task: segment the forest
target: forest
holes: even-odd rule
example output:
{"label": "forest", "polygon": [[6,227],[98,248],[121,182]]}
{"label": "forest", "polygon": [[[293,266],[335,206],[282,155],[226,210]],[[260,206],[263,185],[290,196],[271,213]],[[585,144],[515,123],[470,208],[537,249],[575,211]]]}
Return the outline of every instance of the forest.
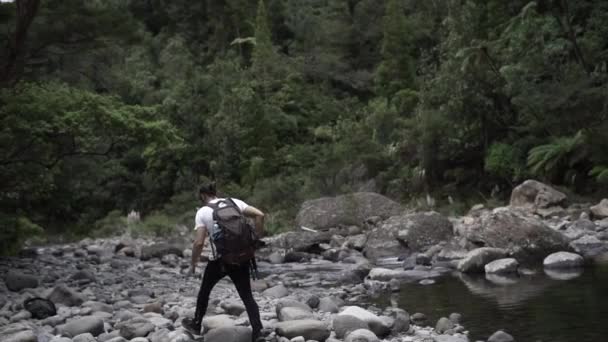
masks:
{"label": "forest", "polygon": [[192,226],[198,183],[214,179],[223,193],[242,198],[267,212],[269,231],[289,230],[300,203],[307,199],[357,191],[375,191],[405,203],[446,204],[463,211],[473,202],[507,199],[514,184],[529,178],[540,179],[582,196],[599,196],[608,192],[608,2],[602,0],[428,0],[30,0],[0,1],[0,251],[10,252],[31,236],[98,236],[115,233],[132,210],[141,213],[141,229],[162,235],[176,225]]}

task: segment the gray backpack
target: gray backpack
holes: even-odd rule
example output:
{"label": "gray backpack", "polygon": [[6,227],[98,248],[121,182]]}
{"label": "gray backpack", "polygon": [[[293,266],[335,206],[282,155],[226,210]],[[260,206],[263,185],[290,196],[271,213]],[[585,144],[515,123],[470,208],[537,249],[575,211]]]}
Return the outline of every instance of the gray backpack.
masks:
{"label": "gray backpack", "polygon": [[255,244],[256,238],[254,230],[237,205],[232,199],[229,198],[213,203],[207,205],[213,209],[213,218],[215,223],[211,235],[212,244],[215,248],[214,252],[225,264],[232,265],[241,265],[247,262],[251,262],[255,257]]}

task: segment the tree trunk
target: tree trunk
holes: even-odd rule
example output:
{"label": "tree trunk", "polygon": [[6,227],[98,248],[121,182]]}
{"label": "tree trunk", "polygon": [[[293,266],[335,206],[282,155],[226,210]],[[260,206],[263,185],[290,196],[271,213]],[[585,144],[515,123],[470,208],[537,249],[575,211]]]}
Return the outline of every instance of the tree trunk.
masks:
{"label": "tree trunk", "polygon": [[0,86],[5,87],[14,84],[19,78],[22,71],[25,60],[27,35],[30,27],[37,13],[40,4],[40,0],[15,0],[16,12],[16,19],[15,30],[11,37],[9,37],[7,45],[7,58],[5,62],[1,67],[0,74]]}

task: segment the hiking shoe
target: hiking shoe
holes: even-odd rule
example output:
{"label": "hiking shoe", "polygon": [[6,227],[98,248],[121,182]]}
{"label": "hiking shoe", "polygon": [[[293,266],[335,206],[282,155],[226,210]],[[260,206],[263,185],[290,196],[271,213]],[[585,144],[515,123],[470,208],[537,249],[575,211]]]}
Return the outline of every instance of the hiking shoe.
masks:
{"label": "hiking shoe", "polygon": [[201,329],[201,325],[194,322],[194,319],[188,318],[184,318],[182,321],[182,326],[189,332],[194,335],[199,336],[200,336]]}
{"label": "hiking shoe", "polygon": [[252,332],[252,342],[266,342],[266,338],[265,337],[269,335],[271,331],[266,329],[262,329],[261,331]]}

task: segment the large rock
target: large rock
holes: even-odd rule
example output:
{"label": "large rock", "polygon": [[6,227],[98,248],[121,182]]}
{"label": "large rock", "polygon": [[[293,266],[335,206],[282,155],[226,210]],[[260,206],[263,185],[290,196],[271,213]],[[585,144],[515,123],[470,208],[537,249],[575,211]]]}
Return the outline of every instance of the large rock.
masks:
{"label": "large rock", "polygon": [[337,338],[342,339],[351,332],[360,329],[369,329],[369,325],[364,321],[354,316],[348,315],[337,315],[335,316],[332,324]]}
{"label": "large rock", "polygon": [[104,332],[104,325],[103,320],[97,317],[91,316],[84,317],[72,320],[62,326],[58,326],[57,329],[62,335],[66,335],[70,337],[74,337],[81,334],[88,333],[94,336],[97,336]]}
{"label": "large rock", "polygon": [[12,270],[10,270],[7,275],[5,281],[6,285],[9,290],[17,292],[23,289],[30,288],[36,288],[39,282],[37,277],[32,275],[25,274]]}
{"label": "large rock", "polygon": [[332,298],[328,297],[325,297],[320,299],[318,307],[319,311],[324,312],[334,313],[338,313],[339,312],[339,308]]}
{"label": "large rock", "polygon": [[374,332],[377,336],[384,337],[390,333],[390,326],[387,326],[385,322],[381,318],[374,314],[360,307],[356,306],[349,306],[344,309],[339,315],[346,315],[355,317],[367,323],[370,330]]}
{"label": "large rock", "polygon": [[20,323],[12,324],[0,327],[0,341],[5,342],[36,342],[38,341],[37,337],[34,333],[29,327],[25,325]]}
{"label": "large rock", "polygon": [[[280,299],[276,305],[275,309],[277,317],[280,317],[280,311],[284,308],[297,308],[301,310],[312,314],[312,308],[308,304],[302,303],[292,299]],[[312,303],[315,297],[318,301],[318,297],[315,296],[311,296],[308,301]],[[316,306],[318,306],[318,302],[317,301]]]}
{"label": "large rock", "polygon": [[141,251],[140,260],[148,260],[153,258],[157,258],[161,259],[163,257],[167,255],[172,254],[182,257],[183,255],[183,247],[173,244],[161,243],[151,245],[142,247]]}
{"label": "large rock", "polygon": [[442,334],[450,330],[455,328],[455,324],[452,321],[445,317],[441,317],[436,324],[435,331],[440,334]]}
{"label": "large rock", "polygon": [[599,219],[608,218],[608,199],[603,199],[601,202],[594,206],[590,207],[591,212],[595,218]]}
{"label": "large rock", "polygon": [[517,260],[512,258],[505,258],[501,259],[495,260],[485,265],[484,270],[485,268],[485,273],[492,274],[500,274],[513,273],[517,272],[518,264]]}
{"label": "large rock", "polygon": [[582,267],[584,263],[583,257],[577,254],[572,253],[568,252],[559,252],[551,254],[544,259],[543,264],[545,268],[554,269],[562,269],[575,268]]}
{"label": "large rock", "polygon": [[401,223],[396,235],[396,238],[406,245],[411,251],[423,251],[441,242],[449,240],[453,237],[453,225],[446,217],[436,212],[425,212],[406,215],[402,217]]}
{"label": "large rock", "polygon": [[514,207],[521,207],[533,210],[544,208],[548,208],[562,205],[568,197],[564,194],[543,183],[533,180],[527,180],[513,190],[511,196],[510,205]]}
{"label": "large rock", "polygon": [[606,250],[608,245],[603,242],[593,235],[586,235],[571,242],[570,245],[574,250],[574,251],[587,257],[601,254],[603,252]]}
{"label": "large rock", "polygon": [[515,342],[515,339],[509,334],[500,330],[496,332],[493,335],[488,338],[488,342]]}
{"label": "large rock", "polygon": [[128,321],[117,324],[116,328],[118,328],[120,332],[120,336],[130,340],[137,337],[146,337],[150,332],[154,331],[155,327],[150,321],[143,317],[136,317],[128,320]]}
{"label": "large rock", "polygon": [[504,249],[497,248],[483,247],[485,248],[480,248],[470,251],[465,258],[460,261],[458,265],[458,270],[462,272],[469,273],[477,273],[484,272],[485,265],[495,260],[504,258],[507,253]]}
{"label": "large rock", "polygon": [[252,333],[250,328],[239,326],[233,326],[229,327],[223,327],[212,330],[207,333],[204,340],[206,342],[250,342]]}
{"label": "large rock", "polygon": [[[277,236],[265,239],[269,243],[276,248],[292,250],[296,252],[319,252],[320,249],[319,245],[330,242],[332,235],[329,231],[310,232],[300,231],[293,231],[277,235]],[[288,262],[284,257],[283,261]]]}
{"label": "large rock", "polygon": [[51,301],[56,304],[62,304],[66,306],[78,306],[82,304],[85,300],[84,296],[67,287],[64,285],[58,285],[52,291],[47,298]]}
{"label": "large rock", "polygon": [[279,310],[278,317],[279,321],[289,321],[298,320],[311,319],[315,316],[310,311],[297,307],[284,307]]}
{"label": "large rock", "polygon": [[227,315],[216,315],[214,316],[205,316],[203,319],[203,329],[204,327],[206,332],[214,329],[225,327],[230,327],[236,325],[234,319]]}
{"label": "large rock", "polygon": [[271,288],[265,290],[261,293],[265,296],[275,298],[281,298],[286,297],[289,293],[287,289],[282,283]]}
{"label": "large rock", "polygon": [[386,257],[394,257],[409,253],[412,251],[423,251],[443,241],[450,240],[453,236],[453,227],[451,222],[447,218],[440,214],[435,212],[423,212],[391,217],[370,232],[364,250],[364,254],[373,261]]}
{"label": "large rock", "polygon": [[345,342],[378,342],[379,340],[377,336],[371,331],[366,329],[358,329],[348,334],[345,340]]}
{"label": "large rock", "polygon": [[368,217],[377,216],[384,218],[400,214],[403,209],[399,203],[395,202],[388,198],[376,193],[362,192],[334,197],[329,197],[306,201],[302,205],[296,219],[297,226],[304,226],[309,228],[320,229],[335,227],[342,225],[361,225]]}
{"label": "large rock", "polygon": [[580,218],[568,226],[564,232],[564,234],[567,238],[571,240],[575,240],[589,234],[594,234],[596,231],[596,225],[593,221],[584,218]]}
{"label": "large rock", "polygon": [[24,303],[24,308],[31,313],[32,317],[36,319],[44,319],[56,315],[57,311],[55,306],[53,302],[49,300],[41,298],[36,297],[28,299]]}
{"label": "large rock", "polygon": [[379,226],[372,229],[368,236],[366,244],[363,250],[364,255],[373,262],[385,257],[397,257],[409,253],[409,251],[403,243],[396,239],[396,237],[402,222],[402,216],[396,216],[390,218]]}
{"label": "large rock", "polygon": [[[85,333],[75,336],[72,340],[72,342],[97,342],[97,341],[93,335],[89,333]],[[139,342],[133,340],[130,342]]]}
{"label": "large rock", "polygon": [[558,232],[548,227],[541,221],[530,214],[507,207],[503,207],[481,213],[477,218],[465,217],[466,224],[461,228],[460,233],[466,237],[469,242],[479,246],[501,248],[505,249],[519,261],[536,261],[541,260],[547,255],[559,251],[568,250],[568,239]]}
{"label": "large rock", "polygon": [[328,326],[325,322],[314,320],[296,320],[294,321],[281,322],[276,324],[276,331],[278,335],[286,337],[290,339],[300,336],[303,336],[307,340],[313,340],[323,342],[330,336],[330,331]]}

